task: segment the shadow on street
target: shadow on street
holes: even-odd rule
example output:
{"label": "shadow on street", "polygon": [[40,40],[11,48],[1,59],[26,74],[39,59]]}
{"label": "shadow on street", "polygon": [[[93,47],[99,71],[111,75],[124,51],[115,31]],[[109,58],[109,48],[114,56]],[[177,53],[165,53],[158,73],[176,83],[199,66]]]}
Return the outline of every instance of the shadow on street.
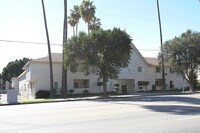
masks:
{"label": "shadow on street", "polygon": [[156,112],[160,112],[173,114],[178,115],[199,115],[200,113],[200,107],[193,106],[189,106],[173,105],[168,106],[160,105],[151,105],[147,106],[143,106],[144,108],[149,109]]}
{"label": "shadow on street", "polygon": [[[117,104],[135,105],[138,105],[142,107],[143,108],[151,110],[157,112],[168,113],[178,115],[199,115],[200,113],[200,106],[197,105],[200,105],[200,99],[183,95],[165,95],[161,96],[150,96],[132,97],[111,98],[98,100],[96,101],[103,102],[114,102]],[[138,103],[140,102],[144,102],[151,103],[161,102],[170,103],[167,105],[145,105]],[[188,105],[183,105],[185,104],[190,104]],[[180,104],[181,102],[181,106]]]}

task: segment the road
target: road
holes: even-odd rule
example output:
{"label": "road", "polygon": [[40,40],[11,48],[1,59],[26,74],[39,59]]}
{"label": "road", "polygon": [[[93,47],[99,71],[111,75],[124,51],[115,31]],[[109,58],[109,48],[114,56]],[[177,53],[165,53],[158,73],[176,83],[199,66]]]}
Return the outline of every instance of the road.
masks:
{"label": "road", "polygon": [[100,100],[78,101],[50,103],[34,104],[16,105],[4,106],[0,106],[0,132],[7,133],[68,133],[134,133],[200,133],[200,94],[188,94],[186,95],[170,95],[138,97],[120,98],[116,99],[104,100]]}

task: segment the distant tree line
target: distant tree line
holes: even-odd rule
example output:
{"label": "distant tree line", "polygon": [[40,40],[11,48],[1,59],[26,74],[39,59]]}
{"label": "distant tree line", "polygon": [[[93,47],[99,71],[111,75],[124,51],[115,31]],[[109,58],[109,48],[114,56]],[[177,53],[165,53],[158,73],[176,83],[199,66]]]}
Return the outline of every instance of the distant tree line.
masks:
{"label": "distant tree line", "polygon": [[28,58],[24,58],[22,59],[17,59],[14,61],[9,62],[5,68],[4,66],[2,73],[0,74],[2,79],[3,79],[4,83],[6,81],[9,81],[10,82],[12,78],[12,77],[16,77],[20,75],[23,71],[22,69],[23,67],[29,60]]}

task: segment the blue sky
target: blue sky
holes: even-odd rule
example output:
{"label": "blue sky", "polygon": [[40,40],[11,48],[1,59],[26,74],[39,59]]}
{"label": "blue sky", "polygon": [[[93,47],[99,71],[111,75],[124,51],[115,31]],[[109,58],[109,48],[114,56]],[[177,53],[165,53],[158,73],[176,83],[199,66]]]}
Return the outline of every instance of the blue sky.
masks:
{"label": "blue sky", "polygon": [[[96,7],[96,16],[101,19],[102,28],[107,29],[115,27],[119,27],[127,32],[132,38],[135,45],[140,51],[143,56],[147,57],[156,57],[159,49],[160,49],[159,31],[157,13],[156,0],[93,0]],[[41,0],[0,0],[0,15],[1,19],[0,24],[0,40],[25,41],[46,43],[46,38],[42,13]],[[174,37],[179,35],[189,29],[196,31],[200,31],[200,4],[199,0],[159,0],[160,4],[160,9],[163,32],[163,42]],[[32,58],[32,59],[44,56],[48,54],[47,47],[46,45],[42,45],[25,43],[9,43],[0,41],[0,73],[2,68],[6,66],[8,62],[25,57]],[[63,0],[44,0],[45,3],[50,37],[50,42],[53,44],[62,44],[63,11]],[[73,5],[79,5],[82,0],[68,0],[68,10],[72,9]],[[62,47],[58,45],[51,45],[52,52],[62,52]],[[86,25],[81,19],[79,26],[79,30],[86,30]],[[68,30],[68,36],[72,35],[72,29],[69,25]]]}

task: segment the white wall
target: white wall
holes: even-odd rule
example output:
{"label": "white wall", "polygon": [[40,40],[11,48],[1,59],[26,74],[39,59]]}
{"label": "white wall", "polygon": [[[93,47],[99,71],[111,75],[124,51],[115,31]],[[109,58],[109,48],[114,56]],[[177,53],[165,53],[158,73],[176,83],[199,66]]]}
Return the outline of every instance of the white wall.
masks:
{"label": "white wall", "polygon": [[[153,66],[148,64],[144,61],[143,57],[136,52],[133,52],[131,57],[131,61],[129,66],[127,70],[127,68],[122,70],[119,75],[119,79],[135,79],[135,91],[141,91],[138,86],[138,81],[149,81],[149,85],[147,86],[147,90],[152,90],[152,85],[155,85],[155,79],[161,79],[162,77],[162,73],[156,73],[156,67],[158,66]],[[174,85],[174,88],[178,88],[179,89],[183,87],[183,82],[182,77],[181,75],[178,75],[174,73],[170,73],[170,68],[166,66],[165,69],[165,73],[168,73],[165,76],[167,87],[168,90],[170,87],[170,80],[173,81]],[[138,67],[142,67],[143,69],[143,71],[142,72],[138,72]],[[146,90],[146,88],[144,86],[142,90]],[[186,85],[187,87],[187,83],[184,83]]]}
{"label": "white wall", "polygon": [[[32,63],[31,66],[31,70],[30,68],[31,74],[31,80],[36,81],[36,88],[35,92],[37,92],[39,90],[49,90],[50,86],[50,75],[49,64],[47,63]],[[61,89],[62,73],[62,64],[60,63],[54,63],[53,66],[53,76],[54,82],[58,82],[59,89],[60,87]]]}
{"label": "white wall", "polygon": [[19,84],[19,94],[21,99],[27,99],[28,97],[29,92],[28,91],[28,81],[24,79],[20,81]]}
{"label": "white wall", "polygon": [[[138,81],[148,81],[151,83],[147,86],[147,90],[151,90],[153,85],[155,84],[155,79],[161,79],[162,77],[161,73],[156,73],[156,66],[152,66],[148,64],[147,63],[144,59],[138,52],[133,50],[133,52],[131,56],[131,60],[129,66],[121,71],[118,79],[130,79],[135,83],[130,83],[134,85],[134,91],[141,91],[138,86]],[[20,90],[22,95],[29,95],[28,92],[32,92],[32,96],[39,90],[49,90],[50,86],[49,69],[49,64],[48,62],[44,63],[35,62],[31,62],[31,63],[27,70],[26,69],[26,74],[22,75],[19,79],[20,80],[19,87]],[[99,88],[97,85],[98,80],[99,76],[92,74],[85,76],[82,72],[72,73],[68,71],[67,76],[68,90],[73,89],[74,89],[74,93],[81,93],[85,90],[87,90],[91,93],[97,93],[99,92]],[[169,67],[166,67],[166,71],[167,75],[165,77],[169,88],[170,81],[171,79],[174,83],[174,88],[182,88],[182,77],[179,76],[175,74],[171,74],[169,71]],[[54,82],[58,82],[58,88],[61,89],[62,75],[62,64],[60,63],[53,63],[53,70]],[[89,81],[89,88],[74,88],[74,79],[88,79]],[[107,85],[108,87],[108,91],[115,91],[114,89],[114,85],[117,81],[109,79],[109,81]],[[34,84],[35,89],[30,90],[30,84],[30,83]],[[142,67],[142,72],[138,72],[138,67]],[[144,88],[142,90],[146,91],[146,87],[142,87]]]}
{"label": "white wall", "polygon": [[11,82],[11,87],[17,89],[19,88],[19,81],[17,77],[13,77],[11,80],[12,84]]}

